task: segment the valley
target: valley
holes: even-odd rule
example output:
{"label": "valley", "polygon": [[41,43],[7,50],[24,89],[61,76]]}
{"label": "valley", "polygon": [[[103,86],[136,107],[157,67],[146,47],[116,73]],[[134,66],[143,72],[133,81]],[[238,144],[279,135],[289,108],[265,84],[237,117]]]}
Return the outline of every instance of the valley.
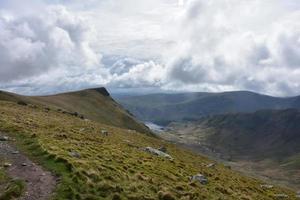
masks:
{"label": "valley", "polygon": [[234,169],[240,171],[244,174],[298,190],[300,189],[300,167],[299,163],[300,159],[300,113],[298,110],[298,101],[299,97],[281,98],[274,97],[247,92],[227,92],[225,93],[193,93],[171,94],[158,94],[138,96],[131,100],[132,97],[127,97],[123,99],[119,99],[119,102],[142,120],[145,119],[150,120],[154,123],[164,124],[163,131],[155,131],[158,136],[166,140],[177,144],[230,166]]}

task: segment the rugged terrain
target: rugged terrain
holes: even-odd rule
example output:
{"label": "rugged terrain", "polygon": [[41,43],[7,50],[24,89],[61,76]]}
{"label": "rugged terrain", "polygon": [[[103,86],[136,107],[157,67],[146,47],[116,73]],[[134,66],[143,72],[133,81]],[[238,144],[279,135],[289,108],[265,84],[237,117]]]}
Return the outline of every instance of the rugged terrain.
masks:
{"label": "rugged terrain", "polygon": [[[99,119],[95,121],[91,119],[82,118],[64,111],[58,107],[46,105],[41,103],[36,104],[33,99],[25,104],[12,101],[0,101],[0,131],[9,137],[19,151],[57,177],[57,183],[53,195],[53,199],[129,199],[133,200],[154,199],[170,200],[175,199],[254,199],[252,200],[296,199],[296,194],[292,190],[275,186],[271,188],[265,183],[256,179],[246,177],[221,164],[217,164],[206,158],[180,148],[173,144],[163,141],[156,137],[127,128],[119,127],[103,122]],[[14,183],[7,185],[7,181],[15,179],[1,166],[0,171],[0,192],[10,190],[24,197],[22,191],[26,191],[26,182]],[[163,147],[161,151],[157,149]]]}

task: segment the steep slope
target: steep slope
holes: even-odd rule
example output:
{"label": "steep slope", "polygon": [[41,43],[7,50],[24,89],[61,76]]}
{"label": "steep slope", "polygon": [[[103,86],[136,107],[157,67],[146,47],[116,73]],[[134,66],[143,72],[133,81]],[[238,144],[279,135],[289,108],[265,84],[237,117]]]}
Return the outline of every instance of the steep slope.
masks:
{"label": "steep slope", "polygon": [[197,125],[203,128],[208,129],[211,133],[206,139],[207,142],[216,148],[224,152],[230,152],[234,155],[239,156],[241,155],[256,158],[265,157],[277,159],[282,159],[300,153],[300,114],[299,110],[289,109],[287,110],[264,110],[253,113],[219,115],[205,118],[199,121]]}
{"label": "steep slope", "polygon": [[236,162],[245,161],[252,161],[258,164],[259,162],[268,164],[260,168],[270,169],[275,166],[283,172],[290,173],[283,178],[300,187],[300,131],[300,111],[293,109],[286,110],[263,110],[252,113],[242,113],[217,115],[204,118],[196,122],[185,124],[175,124],[169,127],[172,131],[170,131],[174,140],[184,143],[192,145],[200,151],[209,150],[212,155],[223,159]]}
{"label": "steep slope", "polygon": [[155,94],[140,96],[117,97],[117,101],[119,102],[141,120],[146,121],[150,121],[161,125],[165,125],[173,121],[190,121],[197,120],[204,116],[215,114],[219,114],[239,112],[253,112],[262,109],[276,109],[295,108],[299,108],[300,97],[284,98],[280,98],[257,94],[252,92],[239,91],[237,92],[211,93],[194,93],[172,94]]}
{"label": "steep slope", "polygon": [[74,114],[82,115],[86,118],[102,123],[119,127],[131,129],[146,133],[150,133],[149,129],[141,123],[137,122],[134,118],[117,103],[110,97],[110,95],[105,88],[97,88],[93,89],[90,89],[79,91],[47,96],[34,97],[24,96],[6,92],[0,92],[0,100],[12,101],[16,102],[21,101],[37,105],[44,105],[48,107],[65,110]]}
{"label": "steep slope", "polygon": [[[229,169],[221,164],[217,164],[213,167],[206,167],[212,161],[177,147],[171,144],[149,136],[125,129],[121,129],[92,121],[83,120],[75,116],[62,113],[54,109],[46,109],[42,106],[24,106],[5,101],[0,101],[0,131],[15,139],[18,147],[29,155],[32,159],[37,161],[47,169],[52,171],[60,177],[54,199],[108,199],[153,200],[158,199],[162,200],[189,199],[193,200],[212,199],[220,199],[271,200],[288,196],[288,199],[296,199],[295,193],[289,190],[278,187],[268,188],[262,186],[263,182],[251,178],[247,178]],[[168,154],[174,158],[170,159],[151,154],[143,149],[147,147],[157,148],[164,145]],[[200,173],[207,178],[208,183],[201,184],[197,181],[191,181],[189,177]],[[106,130],[108,134],[103,134],[102,130]]]}

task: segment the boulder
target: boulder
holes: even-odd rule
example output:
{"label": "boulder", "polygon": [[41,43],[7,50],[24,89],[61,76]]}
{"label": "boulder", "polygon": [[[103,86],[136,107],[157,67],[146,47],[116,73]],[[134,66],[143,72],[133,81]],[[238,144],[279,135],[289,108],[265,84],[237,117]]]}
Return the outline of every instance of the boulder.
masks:
{"label": "boulder", "polygon": [[208,180],[204,175],[200,174],[196,174],[198,175],[191,176],[190,179],[192,181],[197,181],[201,184],[206,185],[208,182]]}
{"label": "boulder", "polygon": [[172,160],[173,158],[168,154],[157,149],[151,147],[147,147],[144,149],[147,153],[148,152],[154,155],[166,158]]}

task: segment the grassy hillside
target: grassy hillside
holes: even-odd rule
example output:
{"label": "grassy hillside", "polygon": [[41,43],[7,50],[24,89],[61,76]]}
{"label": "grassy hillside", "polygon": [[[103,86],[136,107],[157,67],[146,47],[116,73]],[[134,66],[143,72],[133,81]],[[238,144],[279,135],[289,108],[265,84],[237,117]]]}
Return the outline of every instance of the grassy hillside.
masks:
{"label": "grassy hillside", "polygon": [[[202,151],[204,146],[214,156],[230,161],[239,162],[251,161],[257,164],[252,167],[261,172],[266,169],[265,174],[274,179],[281,179],[289,184],[296,186],[300,186],[300,128],[300,114],[299,110],[290,109],[286,110],[264,110],[253,113],[244,113],[217,115],[204,118],[196,122],[185,124],[174,124],[170,132],[173,139],[183,143],[190,144]],[[273,173],[279,170],[283,174],[281,178],[278,171],[278,174]],[[248,163],[249,166],[254,163]]]}
{"label": "grassy hillside", "polygon": [[[96,122],[84,120],[77,117],[59,112],[55,109],[46,109],[42,106],[24,106],[11,102],[0,101],[0,131],[16,139],[16,144],[33,159],[40,163],[46,168],[61,177],[53,199],[110,199],[117,200],[121,199],[142,200],[159,199],[163,200],[184,199],[192,199],[196,200],[207,199],[235,199],[272,200],[283,194],[288,195],[288,199],[296,199],[294,193],[286,189],[276,187],[269,189],[261,187],[262,182],[251,178],[247,178],[219,164],[214,167],[206,167],[211,161],[153,137],[126,129],[122,129]],[[167,152],[175,159],[171,160],[144,152],[143,148],[149,146],[156,148],[166,146]],[[203,185],[195,181],[190,181],[189,177],[199,173],[206,175],[209,184]],[[101,130],[108,130],[108,136],[101,134]]]}
{"label": "grassy hillside", "polygon": [[0,100],[13,101],[15,102],[22,101],[33,104],[46,106],[67,111],[73,113],[78,113],[78,115],[82,115],[86,118],[102,123],[119,127],[131,129],[146,133],[150,133],[149,129],[141,123],[137,122],[134,118],[117,103],[112,99],[108,93],[105,88],[94,88],[96,89],[91,89],[54,95],[48,96],[33,97],[25,96],[4,92],[0,92]]}
{"label": "grassy hillside", "polygon": [[207,138],[207,142],[223,151],[230,151],[234,154],[246,156],[247,155],[255,158],[266,157],[280,160],[293,155],[300,153],[300,112],[293,109],[286,110],[268,110],[258,111],[254,113],[232,114],[213,116],[201,120],[196,124],[208,129],[212,132]]}
{"label": "grassy hillside", "polygon": [[173,121],[192,121],[197,120],[202,117],[214,114],[219,114],[239,112],[253,112],[262,109],[275,109],[296,108],[300,108],[299,97],[287,98],[278,98],[249,92],[241,91],[239,92],[211,93],[194,93],[172,94],[155,94],[140,96],[118,97],[117,100],[119,102],[141,120],[146,121],[150,121],[161,125],[165,125]]}

